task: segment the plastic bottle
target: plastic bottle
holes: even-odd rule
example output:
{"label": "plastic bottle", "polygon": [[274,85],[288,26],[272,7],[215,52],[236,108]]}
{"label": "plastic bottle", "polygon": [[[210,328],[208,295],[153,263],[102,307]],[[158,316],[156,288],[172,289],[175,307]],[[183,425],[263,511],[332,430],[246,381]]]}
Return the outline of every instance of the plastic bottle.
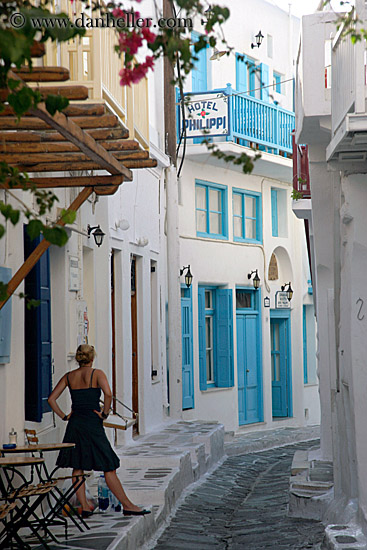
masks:
{"label": "plastic bottle", "polygon": [[13,427],[9,433],[9,444],[17,444],[17,434],[14,429]]}
{"label": "plastic bottle", "polygon": [[109,490],[107,485],[103,474],[101,474],[98,483],[98,503],[100,512],[106,512],[109,506]]}
{"label": "plastic bottle", "polygon": [[117,499],[114,494],[110,491],[110,499],[111,507],[112,511],[119,512],[121,512],[121,504]]}

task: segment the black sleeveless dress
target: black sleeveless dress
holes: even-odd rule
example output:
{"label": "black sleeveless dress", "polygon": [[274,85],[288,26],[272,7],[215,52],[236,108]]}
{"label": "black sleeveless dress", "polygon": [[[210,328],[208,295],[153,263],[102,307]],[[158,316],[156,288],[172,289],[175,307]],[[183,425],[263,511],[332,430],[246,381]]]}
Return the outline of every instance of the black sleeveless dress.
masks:
{"label": "black sleeveless dress", "polygon": [[103,421],[93,410],[100,410],[100,404],[101,388],[92,388],[93,370],[91,376],[89,388],[81,389],[71,389],[67,374],[67,380],[72,402],[72,414],[68,422],[63,442],[76,444],[75,448],[62,449],[59,454],[56,463],[59,467],[86,470],[102,471],[105,472],[116,470],[120,464],[119,458],[113,450],[106,436],[103,426]]}

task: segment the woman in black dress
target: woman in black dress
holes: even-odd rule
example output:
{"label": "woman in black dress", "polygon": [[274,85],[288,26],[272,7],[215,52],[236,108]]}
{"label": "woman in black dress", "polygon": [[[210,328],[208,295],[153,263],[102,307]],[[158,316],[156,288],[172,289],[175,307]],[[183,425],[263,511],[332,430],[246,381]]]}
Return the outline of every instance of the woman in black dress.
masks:
{"label": "woman in black dress", "polygon": [[[107,418],[111,406],[112,394],[105,373],[99,369],[92,369],[92,364],[95,357],[95,351],[93,346],[85,344],[78,347],[75,358],[80,367],[64,375],[60,380],[48,398],[48,402],[53,411],[63,420],[68,422],[63,442],[76,443],[75,447],[61,450],[57,460],[57,466],[73,468],[73,478],[74,484],[85,470],[103,471],[107,485],[111,491],[122,504],[124,515],[143,515],[151,512],[142,509],[132,503],[128,498],[115,472],[121,462],[113,450],[105,434],[102,420]],[[68,385],[72,402],[72,412],[66,416],[57,404],[57,400]],[[76,493],[82,508],[82,517],[88,517],[91,513],[86,496],[85,487],[83,483]],[[99,403],[102,390],[104,394],[104,407],[101,412]]]}

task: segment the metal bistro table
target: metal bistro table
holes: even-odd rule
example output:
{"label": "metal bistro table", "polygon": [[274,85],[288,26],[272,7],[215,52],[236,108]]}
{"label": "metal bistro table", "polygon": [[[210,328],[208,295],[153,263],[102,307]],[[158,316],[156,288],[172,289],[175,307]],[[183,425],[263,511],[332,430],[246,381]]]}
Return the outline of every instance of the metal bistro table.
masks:
{"label": "metal bistro table", "polygon": [[[63,493],[56,484],[53,488],[55,494],[51,493],[51,495],[56,501],[54,507],[50,506],[50,510],[45,519],[48,523],[52,523],[53,519],[63,511],[80,531],[84,531],[83,527],[88,530],[91,528],[88,525],[70,502],[70,500],[85,481],[85,477],[80,477],[79,481],[75,484],[72,483],[70,487]],[[0,453],[3,455],[7,454],[30,453],[34,456],[34,453],[38,453],[39,457],[43,459],[44,452],[58,451],[62,449],[71,448],[75,447],[75,443],[54,443],[48,444],[36,443],[23,446],[18,446],[12,449],[0,449]],[[40,481],[47,481],[51,482],[56,480],[59,481],[69,479],[71,476],[58,478],[54,478],[54,474],[59,468],[57,465],[50,473],[44,460],[40,465],[36,466],[36,468]]]}
{"label": "metal bistro table", "polygon": [[[36,510],[43,500],[52,489],[51,485],[40,487],[31,485],[34,477],[33,467],[41,466],[44,462],[44,458],[18,456],[0,457],[0,469],[3,474],[0,478],[0,488],[1,500],[10,504],[11,509],[9,522],[6,516],[2,518],[3,528],[0,533],[0,548],[6,548],[14,539],[20,548],[31,548],[25,541],[21,539],[18,533],[20,529],[25,527],[29,528],[39,541],[44,548],[49,549],[49,547],[44,541],[40,535],[36,526],[34,526],[34,521],[30,521],[31,517],[35,518],[37,522],[41,522],[37,515]],[[20,472],[18,468],[23,466],[31,466],[31,472],[30,479],[27,479],[24,473]],[[51,535],[46,525],[45,531]],[[29,498],[34,497],[33,503]]]}

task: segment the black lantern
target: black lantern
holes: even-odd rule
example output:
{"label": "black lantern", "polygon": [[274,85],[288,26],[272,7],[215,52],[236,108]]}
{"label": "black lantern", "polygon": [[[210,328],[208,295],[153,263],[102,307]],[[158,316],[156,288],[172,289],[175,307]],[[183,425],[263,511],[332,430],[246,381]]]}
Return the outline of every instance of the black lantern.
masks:
{"label": "black lantern", "polygon": [[88,234],[88,238],[89,238],[91,233],[92,233],[95,241],[95,244],[99,247],[102,245],[105,234],[102,230],[101,231],[100,225],[92,227],[88,224],[87,229]]}
{"label": "black lantern", "polygon": [[258,270],[256,269],[247,275],[248,279],[250,280],[253,274],[255,274],[253,280],[253,285],[256,290],[260,287],[260,279],[258,275]]}
{"label": "black lantern", "polygon": [[251,47],[252,49],[256,47],[258,47],[259,48],[262,43],[262,41],[264,37],[261,32],[261,30],[259,30],[259,32],[256,36],[255,34],[256,44],[251,43]]}
{"label": "black lantern", "polygon": [[180,276],[182,276],[186,269],[185,280],[185,281],[187,288],[191,288],[189,287],[191,286],[193,277],[190,270],[190,265],[187,266],[180,269]]}
{"label": "black lantern", "polygon": [[281,289],[284,293],[284,290],[287,294],[287,297],[289,301],[291,301],[293,296],[293,290],[291,286],[291,282],[290,282],[288,283],[287,283],[282,286],[281,285]]}

